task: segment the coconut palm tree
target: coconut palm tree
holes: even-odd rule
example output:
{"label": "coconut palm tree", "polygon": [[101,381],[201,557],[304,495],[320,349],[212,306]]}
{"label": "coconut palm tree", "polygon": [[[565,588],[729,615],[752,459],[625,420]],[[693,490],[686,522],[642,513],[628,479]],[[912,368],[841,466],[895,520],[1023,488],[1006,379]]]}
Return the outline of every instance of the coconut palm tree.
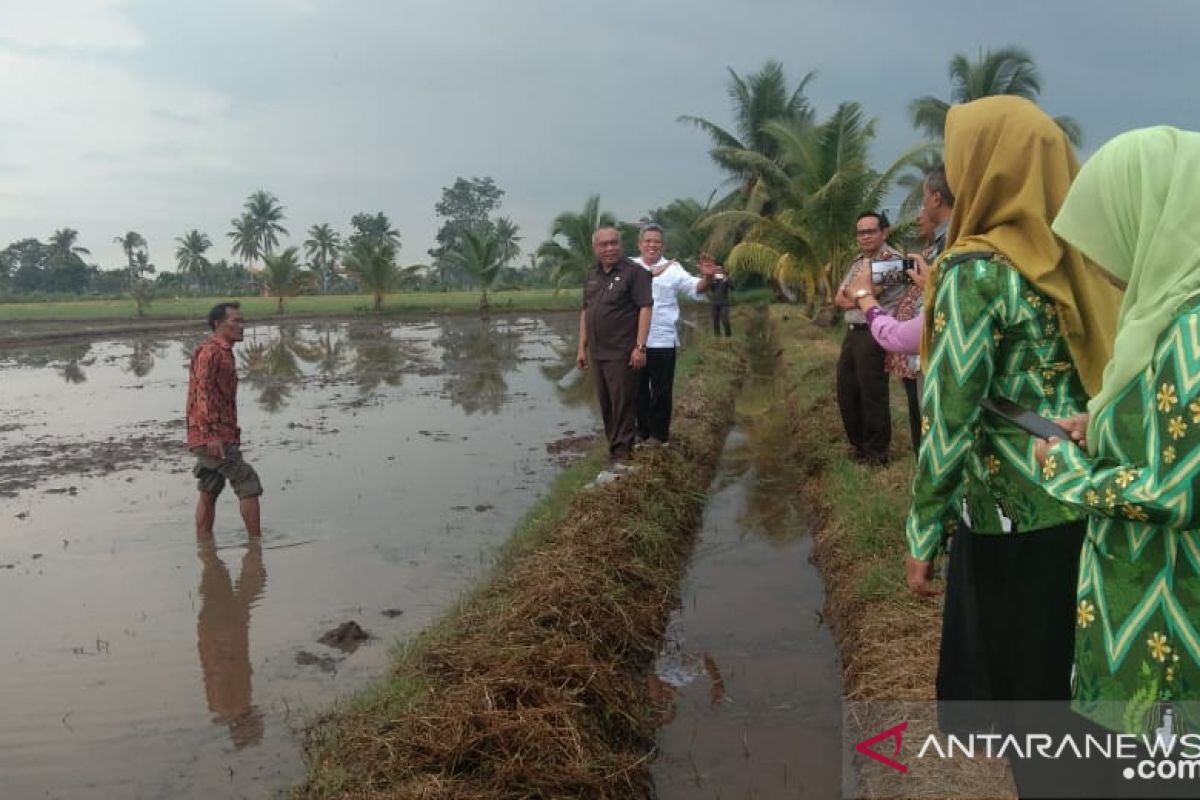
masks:
{"label": "coconut palm tree", "polygon": [[768,123],[766,130],[779,147],[775,162],[760,156],[763,188],[772,199],[775,209],[771,214],[754,214],[744,211],[725,211],[712,215],[701,226],[713,225],[728,220],[748,226],[746,237],[731,251],[725,263],[733,272],[756,273],[775,281],[786,294],[794,287],[802,287],[809,302],[828,301],[856,249],[853,233],[856,216],[865,209],[878,209],[899,175],[929,153],[931,145],[919,145],[902,155],[882,172],[872,168],[869,150],[875,135],[876,120],[866,118],[858,103],[843,103],[827,121],[815,127],[783,122]]}
{"label": "coconut palm tree", "polygon": [[322,291],[328,291],[328,285],[329,279],[336,269],[338,252],[341,246],[341,236],[326,223],[311,226],[308,232],[309,238],[304,241],[305,252],[311,266],[322,278]]}
{"label": "coconut palm tree", "polygon": [[615,217],[609,212],[600,210],[600,200],[598,196],[591,196],[587,200],[581,213],[563,212],[553,220],[550,238],[541,244],[537,251],[538,260],[549,265],[551,278],[557,287],[570,283],[582,284],[585,274],[596,263],[592,247],[592,235],[600,226],[615,225]]}
{"label": "coconut palm tree", "polygon": [[232,241],[231,254],[245,266],[248,267],[262,256],[259,238],[254,220],[247,215],[230,219],[231,230],[226,234]]}
{"label": "coconut palm tree", "polygon": [[264,266],[263,277],[268,293],[278,299],[277,313],[283,313],[285,298],[299,294],[309,281],[311,274],[302,269],[297,248],[293,246],[276,255],[263,255]]}
{"label": "coconut palm tree", "polygon": [[285,219],[284,208],[273,193],[263,190],[258,190],[250,195],[244,203],[244,217],[249,220],[258,245],[258,252],[263,256],[271,255],[279,241],[278,235],[288,235],[288,230],[280,223]]}
{"label": "coconut palm tree", "polygon": [[811,124],[815,114],[804,93],[815,76],[815,71],[806,74],[795,89],[789,93],[782,63],[769,59],[760,70],[744,78],[729,67],[728,94],[733,105],[734,131],[730,131],[704,118],[690,115],[679,116],[679,121],[693,124],[708,134],[713,144],[710,154],[714,162],[737,182],[743,201],[750,201],[760,175],[759,170],[738,156],[744,152],[754,153],[771,160],[779,154],[777,144],[765,131],[764,127],[768,122],[780,120]]}
{"label": "coconut palm tree", "polygon": [[[914,126],[939,142],[943,137],[947,112],[952,104],[963,103],[993,95],[1016,95],[1036,102],[1042,90],[1042,79],[1032,55],[1022,47],[1010,46],[994,50],[981,48],[974,62],[962,54],[956,54],[950,59],[949,70],[951,93],[949,102],[927,94],[911,102],[909,109]],[[1083,140],[1082,129],[1072,117],[1060,116],[1054,119],[1075,146],[1080,146]]]}
{"label": "coconut palm tree", "polygon": [[504,266],[511,263],[519,254],[520,250],[519,243],[522,238],[519,234],[519,226],[509,218],[501,216],[496,218],[493,224],[495,233],[500,243]]}
{"label": "coconut palm tree", "polygon": [[477,230],[465,225],[460,229],[459,234],[452,248],[446,255],[452,265],[479,285],[481,291],[480,312],[486,314],[489,308],[488,291],[493,288],[502,272],[505,262],[505,246],[495,231],[484,228]]}
{"label": "coconut palm tree", "polygon": [[114,237],[114,242],[119,244],[125,253],[130,277],[130,287],[132,291],[138,276],[138,259],[134,256],[140,251],[144,252],[149,247],[144,237],[135,231],[128,231],[125,235]]}
{"label": "coconut palm tree", "polygon": [[373,311],[377,312],[381,309],[384,295],[393,289],[396,283],[398,276],[395,260],[395,249],[388,241],[369,238],[359,238],[351,247],[342,260],[345,270],[355,277],[363,287],[367,288],[373,295]]}
{"label": "coconut palm tree", "polygon": [[206,251],[211,248],[212,242],[209,236],[195,228],[181,236],[176,238],[177,246],[176,255],[178,271],[183,274],[191,276],[194,288],[198,290],[202,285],[212,267],[205,255]]}

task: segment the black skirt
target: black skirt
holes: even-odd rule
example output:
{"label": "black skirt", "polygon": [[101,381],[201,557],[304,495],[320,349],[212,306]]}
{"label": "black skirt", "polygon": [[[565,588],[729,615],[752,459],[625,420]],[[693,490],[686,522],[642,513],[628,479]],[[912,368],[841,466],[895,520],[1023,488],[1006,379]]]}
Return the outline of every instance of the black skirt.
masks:
{"label": "black skirt", "polygon": [[1013,728],[1014,720],[1004,717],[1015,701],[1069,701],[1071,694],[1078,564],[1087,522],[1079,521],[1041,530],[1009,534],[979,534],[963,528],[952,537],[936,688],[941,728],[947,733]]}

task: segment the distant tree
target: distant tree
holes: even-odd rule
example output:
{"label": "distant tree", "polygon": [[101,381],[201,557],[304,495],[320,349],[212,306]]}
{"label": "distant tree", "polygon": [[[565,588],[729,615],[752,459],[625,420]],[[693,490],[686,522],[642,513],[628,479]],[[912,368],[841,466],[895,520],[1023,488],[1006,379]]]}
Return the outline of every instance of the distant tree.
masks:
{"label": "distant tree", "polygon": [[429,252],[443,289],[447,289],[451,279],[450,270],[452,265],[444,257],[454,246],[460,231],[466,229],[479,230],[494,225],[490,220],[491,214],[499,208],[504,191],[497,186],[491,177],[473,177],[469,179],[457,177],[453,185],[443,188],[441,200],[435,206],[435,213],[442,222],[436,235],[436,245]]}
{"label": "distant tree", "polygon": [[357,240],[343,258],[343,263],[346,270],[358,280],[360,284],[373,294],[373,310],[377,312],[381,309],[384,295],[393,289],[398,279],[398,273],[395,262],[395,249],[389,241],[380,241],[365,237]]}
{"label": "distant tree", "polygon": [[244,218],[250,221],[250,225],[257,242],[257,252],[264,256],[272,254],[279,241],[279,235],[288,235],[288,231],[281,223],[285,219],[284,208],[274,194],[264,190],[258,190],[250,195],[244,203]]}
{"label": "distant tree", "polygon": [[347,245],[350,249],[359,241],[365,240],[381,244],[390,244],[397,252],[401,246],[401,233],[394,228],[389,218],[383,211],[372,213],[361,212],[352,216],[351,221],[352,232],[347,240]]}
{"label": "distant tree", "polygon": [[519,227],[510,218],[501,216],[496,218],[493,222],[493,228],[500,245],[503,263],[506,267],[517,258],[520,252],[519,242],[522,238],[519,234]]}
{"label": "distant tree", "polygon": [[302,269],[297,248],[292,246],[275,255],[264,255],[263,260],[264,265],[263,278],[269,295],[278,298],[277,313],[283,314],[285,298],[299,294],[305,287],[311,277],[311,273],[307,273]]}
{"label": "distant tree", "polygon": [[257,261],[262,255],[259,239],[254,220],[247,215],[243,215],[230,220],[231,230],[226,234],[232,241],[231,252],[234,257],[247,267]]}
{"label": "distant tree", "polygon": [[311,226],[308,232],[309,238],[304,241],[305,252],[311,266],[321,279],[322,291],[327,293],[330,279],[336,271],[339,250],[341,246],[341,236],[326,223]]}
{"label": "distant tree", "polygon": [[155,288],[153,283],[139,277],[132,288],[130,293],[136,304],[136,312],[138,317],[144,317],[146,308],[150,306],[155,298]]}
{"label": "distant tree", "polygon": [[47,245],[34,238],[26,238],[12,243],[0,253],[0,273],[4,274],[8,283],[16,293],[21,293],[41,291],[45,289],[50,253]]}
{"label": "distant tree", "polygon": [[178,271],[192,279],[194,288],[199,289],[206,281],[212,266],[204,254],[212,247],[212,242],[208,235],[196,229],[192,229],[183,236],[176,238],[177,245],[176,256]]}
{"label": "distant tree", "polygon": [[68,228],[57,229],[51,236],[47,248],[46,278],[45,287],[48,291],[82,293],[87,287],[89,268],[79,254],[90,255],[90,251],[76,244],[78,237],[78,231]]}
{"label": "distant tree", "polygon": [[488,291],[494,287],[503,270],[505,263],[505,246],[494,230],[475,231],[468,227],[460,231],[453,249],[446,256],[457,269],[469,276],[480,288],[481,293],[480,308],[481,313],[485,314],[489,311]]}
{"label": "distant tree", "polygon": [[136,257],[139,252],[144,254],[148,248],[148,244],[143,236],[137,232],[132,230],[121,236],[114,237],[114,242],[119,244],[125,253],[129,272],[129,284],[131,292],[140,276],[139,265],[146,262],[140,260]]}

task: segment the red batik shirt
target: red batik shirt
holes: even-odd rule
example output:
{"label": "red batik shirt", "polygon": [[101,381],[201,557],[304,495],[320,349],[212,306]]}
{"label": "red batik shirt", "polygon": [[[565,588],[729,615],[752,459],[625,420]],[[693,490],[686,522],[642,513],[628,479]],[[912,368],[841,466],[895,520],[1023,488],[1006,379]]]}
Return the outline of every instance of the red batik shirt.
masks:
{"label": "red batik shirt", "polygon": [[186,411],[188,448],[201,447],[215,441],[240,445],[240,430],[237,423],[236,397],[238,377],[231,344],[214,336],[198,346],[193,354],[189,371],[189,380]]}

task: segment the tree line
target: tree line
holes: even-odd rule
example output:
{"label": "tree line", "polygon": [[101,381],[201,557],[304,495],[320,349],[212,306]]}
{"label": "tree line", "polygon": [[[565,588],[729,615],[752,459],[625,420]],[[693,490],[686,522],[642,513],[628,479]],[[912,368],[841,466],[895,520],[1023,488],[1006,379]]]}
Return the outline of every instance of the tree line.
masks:
{"label": "tree line", "polygon": [[[590,234],[602,224],[618,225],[632,253],[639,224],[651,219],[664,227],[669,256],[693,262],[702,251],[711,252],[744,281],[773,285],[781,294],[817,305],[827,301],[854,251],[853,220],[863,210],[878,209],[897,196],[895,235],[903,243],[920,202],[922,175],[940,161],[942,131],[949,105],[997,94],[1012,94],[1038,101],[1043,81],[1031,55],[1019,47],[1004,47],[967,56],[958,53],[949,61],[949,99],[928,95],[913,100],[908,111],[919,140],[890,164],[879,167],[871,157],[878,124],[858,102],[844,101],[822,119],[805,93],[817,75],[812,71],[790,88],[781,62],[771,60],[745,77],[729,68],[732,126],[685,114],[678,120],[703,132],[710,142],[709,156],[727,179],[703,201],[679,197],[635,220],[619,220],[591,195],[579,210],[562,211],[551,222],[548,238],[532,248],[526,265],[519,262],[521,236],[517,225],[499,213],[504,192],[490,177],[457,178],[433,208],[441,223],[426,262],[400,265],[401,235],[384,211],[353,214],[345,236],[325,222],[311,226],[300,244],[287,244],[286,209],[274,194],[263,189],[250,194],[225,233],[231,259],[213,259],[214,241],[206,232],[191,228],[174,240],[174,270],[158,270],[150,258],[148,241],[133,229],[114,238],[127,256],[124,266],[106,270],[87,262],[75,229],[59,228],[44,242],[32,237],[16,241],[0,252],[0,296],[25,297],[46,294],[132,295],[139,310],[157,294],[229,295],[266,293],[277,298],[280,312],[293,294],[367,292],[378,310],[390,291],[471,288],[481,290],[481,309],[489,305],[488,293],[502,286],[575,286],[593,263]],[[1055,118],[1076,145],[1083,138],[1079,125],[1068,116]]]}

